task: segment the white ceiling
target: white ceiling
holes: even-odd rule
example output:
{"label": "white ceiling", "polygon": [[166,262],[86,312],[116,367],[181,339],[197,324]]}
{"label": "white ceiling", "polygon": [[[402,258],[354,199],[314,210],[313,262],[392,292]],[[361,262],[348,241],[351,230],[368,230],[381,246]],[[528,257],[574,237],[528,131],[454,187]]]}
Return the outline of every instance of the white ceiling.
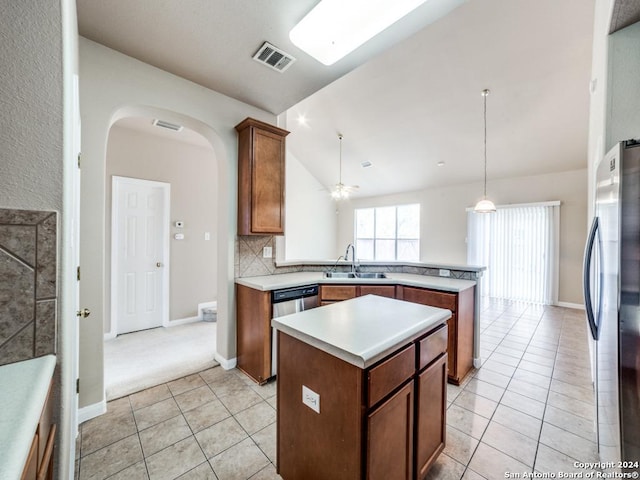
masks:
{"label": "white ceiling", "polygon": [[[358,196],[371,196],[483,180],[483,127],[481,90],[490,88],[488,100],[488,180],[586,168],[593,14],[595,0],[429,0],[416,15],[333,66],[325,67],[299,50],[288,41],[288,30],[315,4],[317,0],[180,0],[109,0],[77,0],[80,34],[151,64],[273,113],[286,112],[288,150],[324,185],[336,183],[338,175],[338,132],[343,134],[343,183],[360,185]],[[299,59],[282,75],[250,59],[265,39]],[[298,114],[307,116],[307,126],[297,124]],[[363,170],[359,164],[368,159],[374,166]]]}

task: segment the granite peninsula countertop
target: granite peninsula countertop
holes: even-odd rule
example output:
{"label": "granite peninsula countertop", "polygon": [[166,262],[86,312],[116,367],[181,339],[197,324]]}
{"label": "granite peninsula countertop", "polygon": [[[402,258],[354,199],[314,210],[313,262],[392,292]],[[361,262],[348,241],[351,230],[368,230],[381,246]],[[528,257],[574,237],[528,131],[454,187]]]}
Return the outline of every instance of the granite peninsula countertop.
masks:
{"label": "granite peninsula countertop", "polygon": [[56,364],[56,358],[53,354],[41,357],[0,366],[0,478],[4,480],[20,480],[47,395]]}
{"label": "granite peninsula countertop", "polygon": [[286,316],[274,318],[271,323],[274,328],[325,352],[363,369],[368,367],[442,322],[451,317],[451,311],[373,295],[368,295]]}
{"label": "granite peninsula countertop", "polygon": [[234,279],[236,283],[256,290],[267,291],[300,286],[310,284],[378,284],[411,286],[451,292],[460,292],[476,285],[476,281],[414,274],[386,272],[386,278],[377,279],[367,278],[325,278],[323,272],[296,272],[292,273],[279,274],[251,277],[242,277]]}

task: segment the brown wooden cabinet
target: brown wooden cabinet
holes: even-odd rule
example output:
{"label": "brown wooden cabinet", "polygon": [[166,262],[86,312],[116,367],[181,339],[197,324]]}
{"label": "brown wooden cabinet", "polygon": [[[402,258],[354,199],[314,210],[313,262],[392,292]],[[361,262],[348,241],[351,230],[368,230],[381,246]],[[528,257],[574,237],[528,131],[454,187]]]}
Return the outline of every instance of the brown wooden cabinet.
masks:
{"label": "brown wooden cabinet", "polygon": [[358,294],[357,289],[357,285],[321,285],[319,289],[319,299],[320,305],[325,305],[339,301],[355,298]]}
{"label": "brown wooden cabinet", "polygon": [[285,137],[290,132],[251,118],[247,118],[235,127],[238,133],[238,235],[263,235],[284,234],[285,204]]}
{"label": "brown wooden cabinet", "polygon": [[398,298],[406,301],[448,309],[452,311],[452,316],[448,321],[448,378],[451,383],[459,385],[473,366],[474,322],[474,287],[455,293],[444,292],[428,289],[404,286],[398,288]]}
{"label": "brown wooden cabinet", "polygon": [[371,480],[405,479],[409,480],[413,479],[413,466],[414,394],[414,382],[409,382],[403,388],[393,395],[378,408],[368,415],[367,422],[367,434],[366,479]]}
{"label": "brown wooden cabinet", "polygon": [[21,478],[23,480],[53,480],[54,447],[55,447],[56,426],[52,421],[53,415],[52,382],[49,387],[47,396],[28,456]]}
{"label": "brown wooden cabinet", "polygon": [[332,303],[370,294],[391,298],[396,298],[396,286],[392,285],[362,284],[333,284],[329,285],[320,285],[319,299],[320,305],[326,305]]}
{"label": "brown wooden cabinet", "polygon": [[271,327],[270,323],[272,316],[271,292],[257,290],[241,285],[236,285],[237,316],[237,367],[261,385],[271,377]]}
{"label": "brown wooden cabinet", "polygon": [[[278,331],[278,357],[277,460],[278,472],[284,479],[326,480],[353,480],[422,479],[445,445],[446,385],[446,325],[440,324],[370,367],[362,369],[286,334]],[[319,394],[319,414],[301,402],[302,385]]]}
{"label": "brown wooden cabinet", "polygon": [[416,397],[415,440],[415,470],[417,479],[423,479],[431,466],[445,447],[446,429],[446,404],[447,360],[446,354],[441,354],[436,361],[422,371],[417,377],[415,392]]}

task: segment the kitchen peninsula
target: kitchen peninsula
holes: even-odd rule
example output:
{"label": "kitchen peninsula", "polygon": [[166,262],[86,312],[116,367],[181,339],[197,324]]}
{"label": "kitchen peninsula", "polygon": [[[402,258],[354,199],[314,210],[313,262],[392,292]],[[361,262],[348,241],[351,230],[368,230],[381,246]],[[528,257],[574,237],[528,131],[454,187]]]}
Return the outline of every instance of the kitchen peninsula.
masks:
{"label": "kitchen peninsula", "polygon": [[459,385],[472,367],[480,365],[478,313],[475,281],[471,280],[386,271],[382,277],[376,275],[353,278],[329,278],[321,271],[303,271],[299,272],[250,277],[236,278],[237,299],[238,351],[238,367],[258,383],[264,383],[275,373],[272,368],[275,363],[273,356],[276,350],[270,327],[274,304],[271,299],[279,290],[315,286],[319,289],[319,305],[326,305],[370,294],[398,299],[424,305],[449,309],[454,313],[448,321],[449,341],[448,354],[449,382]]}
{"label": "kitchen peninsula", "polygon": [[451,311],[373,295],[367,295],[326,306],[273,319],[272,324],[278,331],[278,384],[277,433],[278,471],[285,480],[308,479],[422,479],[445,445],[447,319],[451,318]]}

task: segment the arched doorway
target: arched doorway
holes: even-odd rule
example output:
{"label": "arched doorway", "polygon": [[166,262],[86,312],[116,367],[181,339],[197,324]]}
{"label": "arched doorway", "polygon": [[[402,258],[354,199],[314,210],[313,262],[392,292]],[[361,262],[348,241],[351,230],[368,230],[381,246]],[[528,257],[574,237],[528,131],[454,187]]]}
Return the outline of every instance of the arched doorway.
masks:
{"label": "arched doorway", "polygon": [[106,150],[105,202],[106,282],[109,290],[105,305],[104,381],[107,401],[214,366],[216,324],[203,322],[202,309],[216,304],[217,284],[217,158],[212,146],[202,135],[184,126],[159,118],[130,116],[121,118],[111,125]]}

